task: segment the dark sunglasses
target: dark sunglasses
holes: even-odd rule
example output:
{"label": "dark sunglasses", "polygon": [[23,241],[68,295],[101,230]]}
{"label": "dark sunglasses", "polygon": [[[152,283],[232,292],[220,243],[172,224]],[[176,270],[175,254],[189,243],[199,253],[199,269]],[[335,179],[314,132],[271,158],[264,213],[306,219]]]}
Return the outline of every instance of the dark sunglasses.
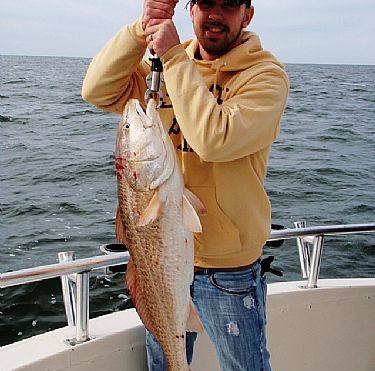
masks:
{"label": "dark sunglasses", "polygon": [[[241,5],[246,3],[246,6],[249,7],[251,6],[251,0],[223,0],[221,6],[224,10],[237,10]],[[191,4],[193,5],[197,5],[201,10],[209,10],[213,9],[216,5],[216,1],[214,0],[191,0]]]}

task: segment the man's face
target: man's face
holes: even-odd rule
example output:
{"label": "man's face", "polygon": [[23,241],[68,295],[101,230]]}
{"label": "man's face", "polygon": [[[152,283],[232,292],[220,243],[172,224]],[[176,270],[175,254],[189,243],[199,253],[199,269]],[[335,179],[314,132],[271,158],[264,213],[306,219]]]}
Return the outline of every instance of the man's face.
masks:
{"label": "man's face", "polygon": [[253,8],[246,8],[246,4],[237,5],[237,2],[232,0],[197,0],[190,5],[190,13],[193,24],[194,30],[200,45],[200,50],[202,58],[208,60],[213,60],[223,55],[241,43],[242,39],[242,30],[249,25],[253,15]]}

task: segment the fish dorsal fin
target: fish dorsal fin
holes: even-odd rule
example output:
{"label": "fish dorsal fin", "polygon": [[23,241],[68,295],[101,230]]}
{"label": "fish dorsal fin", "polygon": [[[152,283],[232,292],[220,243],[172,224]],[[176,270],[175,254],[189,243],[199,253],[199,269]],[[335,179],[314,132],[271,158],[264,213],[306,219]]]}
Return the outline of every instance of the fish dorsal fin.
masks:
{"label": "fish dorsal fin", "polygon": [[130,292],[131,297],[138,314],[142,321],[144,325],[151,333],[155,334],[153,325],[147,310],[147,301],[144,296],[137,283],[136,269],[132,259],[131,257],[127,265],[126,276],[125,283]]}
{"label": "fish dorsal fin", "polygon": [[183,221],[184,225],[189,231],[194,232],[202,232],[202,227],[200,221],[200,220],[196,211],[190,202],[188,198],[187,198],[184,193],[183,198]]}
{"label": "fish dorsal fin", "polygon": [[204,331],[202,324],[193,302],[190,299],[189,309],[189,313],[186,326],[186,331],[189,332],[194,332],[203,333]]}
{"label": "fish dorsal fin", "polygon": [[207,211],[206,211],[205,207],[199,198],[192,192],[189,189],[185,188],[184,190],[184,194],[199,216],[203,216],[206,215]]}
{"label": "fish dorsal fin", "polygon": [[141,215],[137,223],[138,227],[147,225],[148,224],[154,221],[161,213],[163,209],[165,203],[160,199],[159,195],[159,191],[155,191],[155,192],[148,205]]}

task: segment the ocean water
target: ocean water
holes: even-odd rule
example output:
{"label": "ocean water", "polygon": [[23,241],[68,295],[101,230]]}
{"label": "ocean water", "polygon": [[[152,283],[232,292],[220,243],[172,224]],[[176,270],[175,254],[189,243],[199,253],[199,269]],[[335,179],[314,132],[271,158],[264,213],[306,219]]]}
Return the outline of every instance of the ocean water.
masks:
{"label": "ocean water", "polygon": [[[116,178],[114,168],[114,141],[118,115],[104,113],[84,102],[80,95],[81,85],[89,60],[72,58],[0,56],[0,273],[57,262],[57,252],[74,250],[78,259],[98,255],[100,245],[114,242],[114,219],[116,207]],[[293,228],[293,221],[306,220],[309,226],[374,222],[375,200],[375,66],[317,65],[287,64],[286,68],[291,82],[291,89],[279,137],[274,145],[270,160],[266,185],[273,207],[273,222]],[[0,290],[0,345],[10,343],[66,324],[59,280],[55,279]],[[321,277],[373,277],[375,270],[375,234],[360,234],[343,237],[326,238],[322,264]],[[127,308],[132,304],[124,288],[122,274],[107,276],[97,271],[91,278],[90,316],[94,316]],[[301,278],[295,241],[288,241],[280,248],[265,247],[265,255],[274,255],[276,265],[284,271],[284,278],[269,277],[271,282]]]}

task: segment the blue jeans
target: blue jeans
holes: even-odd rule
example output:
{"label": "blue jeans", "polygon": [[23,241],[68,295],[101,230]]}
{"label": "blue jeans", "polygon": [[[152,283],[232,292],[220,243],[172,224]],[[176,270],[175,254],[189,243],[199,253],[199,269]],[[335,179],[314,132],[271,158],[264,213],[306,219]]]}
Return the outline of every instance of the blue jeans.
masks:
{"label": "blue jeans", "polygon": [[[193,300],[205,330],[209,336],[216,348],[222,371],[271,371],[265,336],[266,317],[265,312],[266,284],[265,277],[260,277],[260,264],[256,263],[249,269],[232,272],[216,272],[208,275],[200,273],[195,275],[191,290]],[[152,335],[147,333],[146,342],[149,371],[166,371],[166,366],[161,348]],[[197,336],[197,333],[187,333],[187,354],[188,364],[192,361],[194,343]]]}

